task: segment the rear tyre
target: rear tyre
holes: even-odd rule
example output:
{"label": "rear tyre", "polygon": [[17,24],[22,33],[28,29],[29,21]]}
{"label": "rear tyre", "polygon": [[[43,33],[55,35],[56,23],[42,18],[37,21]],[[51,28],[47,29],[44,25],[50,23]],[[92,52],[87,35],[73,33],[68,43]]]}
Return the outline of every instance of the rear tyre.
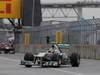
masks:
{"label": "rear tyre", "polygon": [[72,67],[79,67],[80,63],[80,55],[76,53],[72,53],[70,57],[70,62]]}
{"label": "rear tyre", "polygon": [[4,53],[6,54],[10,53],[8,52],[10,51],[5,49]]}

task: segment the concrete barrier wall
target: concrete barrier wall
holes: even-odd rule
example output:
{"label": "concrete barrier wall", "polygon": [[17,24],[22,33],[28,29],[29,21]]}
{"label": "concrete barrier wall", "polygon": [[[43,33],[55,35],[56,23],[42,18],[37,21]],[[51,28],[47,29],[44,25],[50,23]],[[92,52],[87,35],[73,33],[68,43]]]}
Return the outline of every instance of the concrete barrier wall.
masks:
{"label": "concrete barrier wall", "polygon": [[40,44],[32,45],[27,45],[27,46],[22,44],[19,44],[15,45],[15,51],[18,52],[24,53],[29,52],[33,52],[31,53],[35,54],[42,51],[46,51],[47,50],[45,46]]}
{"label": "concrete barrier wall", "polygon": [[69,49],[69,52],[72,52],[70,53],[75,52],[76,52],[80,54],[81,56],[81,58],[90,59],[100,59],[100,49],[99,51],[100,47],[99,45],[94,45],[96,46],[92,45],[83,45],[85,46],[80,45],[76,45]]}
{"label": "concrete barrier wall", "polygon": [[[90,59],[100,59],[100,46],[98,45],[93,46],[95,45],[73,45],[71,48],[63,49],[63,52],[68,53],[76,52],[80,54],[81,56],[81,58]],[[42,45],[37,44],[39,45],[31,45],[27,46],[20,44],[21,45],[16,45],[16,51],[19,52],[25,52],[23,53],[27,52],[31,52],[36,54],[37,53],[41,51],[46,51],[47,50],[49,46],[45,45],[46,46]]]}
{"label": "concrete barrier wall", "polygon": [[81,58],[92,59],[96,59],[96,47],[94,46],[75,46],[70,49],[72,53],[73,51],[79,53],[81,56]]}

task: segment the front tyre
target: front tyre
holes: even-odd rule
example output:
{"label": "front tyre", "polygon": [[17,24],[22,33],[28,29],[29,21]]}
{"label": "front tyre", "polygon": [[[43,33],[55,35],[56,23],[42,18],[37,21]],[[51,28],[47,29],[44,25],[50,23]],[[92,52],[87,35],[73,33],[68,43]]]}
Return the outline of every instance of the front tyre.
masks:
{"label": "front tyre", "polygon": [[34,57],[32,53],[29,53],[27,52],[24,57],[24,60],[29,61],[33,61],[34,59]]}
{"label": "front tyre", "polygon": [[29,68],[32,67],[32,63],[34,59],[34,57],[32,53],[29,53],[27,52],[24,57],[25,64],[24,62],[25,67]]}
{"label": "front tyre", "polygon": [[79,67],[80,63],[80,55],[76,53],[72,53],[70,57],[70,62],[72,67]]}

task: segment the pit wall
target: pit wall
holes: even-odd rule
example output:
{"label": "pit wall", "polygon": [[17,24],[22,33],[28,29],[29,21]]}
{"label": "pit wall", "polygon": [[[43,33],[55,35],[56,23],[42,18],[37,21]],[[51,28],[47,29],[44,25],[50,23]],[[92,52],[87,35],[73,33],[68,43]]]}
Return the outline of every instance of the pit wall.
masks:
{"label": "pit wall", "polygon": [[[76,52],[80,54],[81,58],[88,59],[100,59],[100,45],[74,45],[70,48],[63,49],[63,52],[67,53],[66,54],[74,52]],[[47,51],[48,48],[49,50],[50,46],[51,45],[44,45],[40,44],[30,45],[26,46],[22,44],[18,44],[14,47],[16,47],[16,52],[20,52],[23,53],[28,52],[32,52],[33,54],[37,54],[38,52]]]}

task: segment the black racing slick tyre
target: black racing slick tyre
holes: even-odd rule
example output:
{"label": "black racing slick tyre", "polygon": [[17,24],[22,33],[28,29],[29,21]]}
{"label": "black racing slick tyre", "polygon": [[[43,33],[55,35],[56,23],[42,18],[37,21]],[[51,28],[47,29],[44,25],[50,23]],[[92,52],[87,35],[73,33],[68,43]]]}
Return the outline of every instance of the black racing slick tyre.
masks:
{"label": "black racing slick tyre", "polygon": [[6,54],[10,53],[8,52],[10,51],[5,49],[4,53]]}
{"label": "black racing slick tyre", "polygon": [[29,61],[33,61],[34,59],[34,57],[32,53],[29,53],[27,52],[24,57],[24,60]]}
{"label": "black racing slick tyre", "polygon": [[79,67],[80,63],[80,55],[76,53],[72,53],[70,57],[70,62],[72,67]]}

